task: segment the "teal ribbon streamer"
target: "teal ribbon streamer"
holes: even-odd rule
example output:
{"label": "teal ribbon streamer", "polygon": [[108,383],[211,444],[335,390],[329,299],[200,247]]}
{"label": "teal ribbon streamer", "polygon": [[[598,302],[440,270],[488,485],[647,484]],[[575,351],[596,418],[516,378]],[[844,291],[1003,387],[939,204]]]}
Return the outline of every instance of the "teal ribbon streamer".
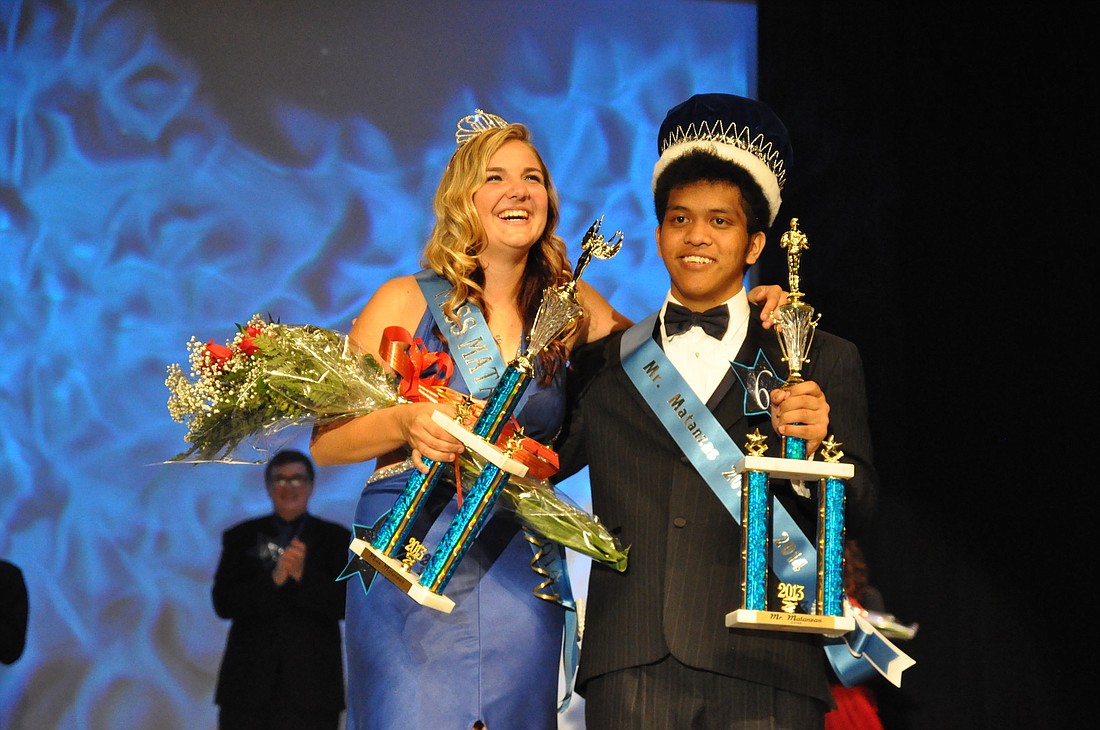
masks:
{"label": "teal ribbon streamer", "polygon": [[573,693],[573,686],[579,661],[579,621],[563,548],[560,544],[543,538],[541,550],[533,545],[539,567],[546,571],[558,596],[557,602],[566,609],[562,660],[565,671],[566,682],[565,693],[558,706],[558,713],[563,712],[569,707]]}
{"label": "teal ribbon streamer", "polygon": [[833,669],[844,686],[850,687],[866,682],[878,673],[900,688],[902,672],[917,662],[899,649],[866,620],[857,616],[855,629],[845,634],[843,638],[828,640],[824,648]]}

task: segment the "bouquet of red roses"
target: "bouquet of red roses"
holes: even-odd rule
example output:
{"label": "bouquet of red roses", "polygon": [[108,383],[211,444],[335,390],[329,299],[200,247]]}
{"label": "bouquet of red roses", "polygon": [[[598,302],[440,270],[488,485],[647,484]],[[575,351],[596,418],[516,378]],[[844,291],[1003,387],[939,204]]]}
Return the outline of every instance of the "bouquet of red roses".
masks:
{"label": "bouquet of red roses", "polygon": [[[168,409],[173,420],[187,425],[185,440],[190,446],[169,461],[173,462],[256,463],[240,459],[240,450],[247,445],[262,455],[265,443],[285,428],[354,417],[401,402],[409,397],[414,377],[401,383],[371,355],[357,353],[350,346],[346,334],[313,325],[287,325],[256,315],[238,328],[233,338],[224,344],[192,338],[188,344],[189,374],[178,364],[169,365],[165,383],[169,390]],[[599,521],[554,490],[547,480],[513,477],[501,491],[500,505],[512,511],[521,524],[538,534],[620,570],[625,570],[627,551]],[[458,460],[462,484],[473,484],[483,465],[468,450]],[[415,389],[446,395],[447,390],[441,380],[416,381]],[[417,358],[424,357],[417,343],[410,343]]]}

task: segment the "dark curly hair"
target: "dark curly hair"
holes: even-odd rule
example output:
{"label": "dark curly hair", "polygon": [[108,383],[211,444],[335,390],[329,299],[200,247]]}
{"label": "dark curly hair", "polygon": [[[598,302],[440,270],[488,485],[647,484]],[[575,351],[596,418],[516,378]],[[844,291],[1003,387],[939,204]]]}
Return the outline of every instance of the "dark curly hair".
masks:
{"label": "dark curly hair", "polygon": [[662,223],[666,213],[671,190],[700,182],[727,183],[738,187],[741,192],[742,206],[747,218],[747,228],[750,236],[757,232],[766,232],[768,228],[767,217],[769,207],[763,191],[751,174],[744,168],[719,156],[713,152],[705,149],[694,149],[673,160],[660,174],[654,186],[654,207],[658,225]]}

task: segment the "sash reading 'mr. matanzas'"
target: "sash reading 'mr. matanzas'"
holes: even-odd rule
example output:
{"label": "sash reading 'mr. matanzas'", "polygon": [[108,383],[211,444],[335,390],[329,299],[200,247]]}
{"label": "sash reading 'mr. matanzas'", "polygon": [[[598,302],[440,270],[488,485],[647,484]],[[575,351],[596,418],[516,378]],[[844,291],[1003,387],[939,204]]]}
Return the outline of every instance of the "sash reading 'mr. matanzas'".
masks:
{"label": "sash reading 'mr. matanzas'", "polygon": [[[625,371],[646,402],[707,484],[736,522],[741,523],[740,475],[734,474],[734,464],[744,455],[672,364],[652,337],[656,313],[627,329],[621,340],[621,361]],[[780,502],[773,504],[773,568],[781,581],[805,586],[806,604],[816,595],[816,550],[813,542],[809,540]]]}

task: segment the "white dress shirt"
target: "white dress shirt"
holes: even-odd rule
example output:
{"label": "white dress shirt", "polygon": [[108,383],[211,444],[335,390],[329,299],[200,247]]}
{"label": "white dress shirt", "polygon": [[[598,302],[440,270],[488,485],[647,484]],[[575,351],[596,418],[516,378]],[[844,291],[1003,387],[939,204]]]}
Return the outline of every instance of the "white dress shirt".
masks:
{"label": "white dress shirt", "polygon": [[730,368],[730,362],[734,360],[745,339],[750,308],[744,288],[726,302],[730,312],[729,325],[723,338],[719,340],[708,335],[700,327],[696,326],[683,333],[669,337],[664,326],[664,315],[668,302],[683,304],[674,298],[670,291],[661,310],[661,338],[666,355],[703,403],[707,402]]}

